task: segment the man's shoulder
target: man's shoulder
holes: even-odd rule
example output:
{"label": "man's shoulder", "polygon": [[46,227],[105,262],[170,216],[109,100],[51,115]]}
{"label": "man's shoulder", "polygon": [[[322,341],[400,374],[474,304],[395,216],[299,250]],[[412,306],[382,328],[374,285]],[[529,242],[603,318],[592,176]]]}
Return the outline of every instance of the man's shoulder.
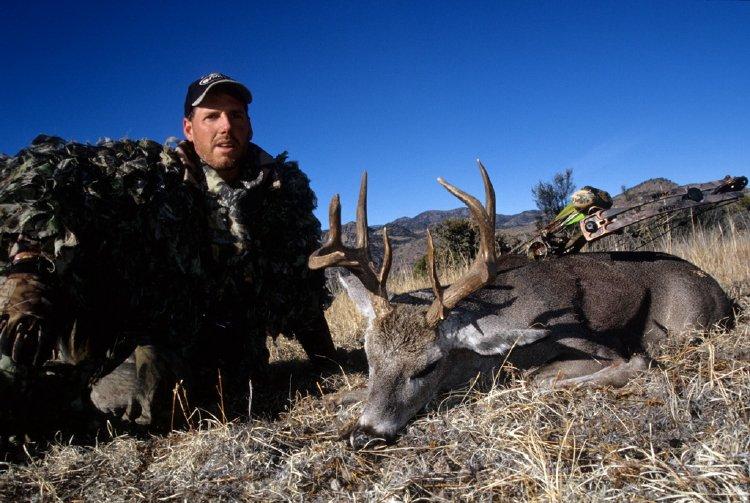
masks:
{"label": "man's shoulder", "polygon": [[250,143],[250,154],[251,164],[262,171],[267,179],[271,181],[271,188],[276,189],[282,188],[282,193],[289,194],[302,192],[306,194],[311,191],[309,178],[300,168],[298,162],[293,160],[288,160],[288,153],[285,151],[274,157],[256,144]]}
{"label": "man's shoulder", "polygon": [[261,166],[266,166],[276,164],[277,160],[266,151],[255,143],[249,142],[249,153],[250,157],[254,164]]}

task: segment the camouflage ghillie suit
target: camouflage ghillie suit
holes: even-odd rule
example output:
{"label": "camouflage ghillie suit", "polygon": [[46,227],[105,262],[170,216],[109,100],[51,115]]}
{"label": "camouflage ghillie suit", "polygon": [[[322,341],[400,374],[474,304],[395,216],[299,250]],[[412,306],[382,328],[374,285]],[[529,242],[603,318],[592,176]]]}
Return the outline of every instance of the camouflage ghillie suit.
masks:
{"label": "camouflage ghillie suit", "polygon": [[[48,348],[46,358],[77,365],[84,387],[110,371],[139,345],[156,343],[169,348],[188,348],[200,321],[196,314],[205,311],[206,298],[193,292],[203,291],[205,283],[201,252],[200,204],[196,204],[196,194],[184,188],[181,163],[174,153],[151,141],[103,142],[95,146],[66,143],[58,138],[41,136],[16,156],[4,159],[0,171],[0,260],[4,269],[2,282],[7,285],[15,279],[9,259],[24,247],[35,248],[48,263],[48,271],[34,276],[51,293],[53,309],[43,317],[44,329],[52,334],[54,348]],[[27,384],[47,370],[20,369],[10,361],[8,348],[4,348],[2,379],[7,383],[21,378]],[[0,300],[3,317],[8,318],[8,296]],[[41,318],[34,310],[21,314],[30,319]]]}
{"label": "camouflage ghillie suit", "polygon": [[[304,174],[282,158],[262,163],[250,157],[239,188],[220,187],[209,168],[186,167],[175,152],[151,141],[105,142],[95,146],[66,143],[59,139],[41,136],[15,157],[2,159],[0,171],[0,256],[7,283],[14,274],[8,260],[23,246],[35,247],[50,264],[40,279],[54,293],[53,310],[44,325],[55,337],[54,359],[74,365],[79,377],[60,380],[62,387],[78,379],[83,395],[92,383],[98,408],[122,414],[121,408],[127,406],[126,416],[151,421],[150,414],[131,410],[133,404],[120,403],[115,395],[134,394],[133,388],[143,384],[155,387],[169,366],[175,378],[186,378],[196,391],[213,392],[217,366],[226,370],[226,386],[260,375],[267,360],[265,334],[298,335],[307,349],[316,347],[325,299],[321,275],[306,270],[306,255],[316,247],[320,225],[311,213],[316,201]],[[28,395],[52,363],[39,370],[20,368],[4,356],[0,384],[20,397],[16,403],[32,403]],[[0,425],[24,414],[17,404],[18,414],[0,411]],[[334,350],[326,327],[322,354]],[[137,397],[142,407],[154,399],[153,394]],[[141,368],[155,368],[141,376]],[[10,305],[0,305],[5,314]]]}
{"label": "camouflage ghillie suit", "polygon": [[[223,375],[225,390],[228,385],[240,386],[239,391],[247,391],[247,378],[264,379],[263,363],[267,361],[266,335],[274,337],[280,334],[297,338],[310,357],[332,358],[336,353],[322,312],[329,300],[323,274],[307,268],[307,257],[319,246],[320,224],[313,214],[317,202],[306,175],[300,171],[297,163],[286,161],[286,153],[273,158],[251,142],[239,178],[230,185],[223,181],[213,169],[200,161],[189,142],[182,142],[178,148],[184,159],[186,181],[199,189],[204,196],[209,229],[210,258],[207,262],[208,276],[214,281],[200,354],[218,359],[224,369],[241,369],[231,375]],[[236,351],[222,350],[222,356],[215,355],[215,349],[235,347]]]}

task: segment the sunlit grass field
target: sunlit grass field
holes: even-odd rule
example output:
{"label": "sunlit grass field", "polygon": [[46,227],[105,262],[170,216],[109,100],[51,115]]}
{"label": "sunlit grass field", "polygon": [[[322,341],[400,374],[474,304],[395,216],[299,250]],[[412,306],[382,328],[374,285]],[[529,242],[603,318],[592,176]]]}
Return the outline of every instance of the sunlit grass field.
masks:
{"label": "sunlit grass field", "polygon": [[[620,389],[571,389],[552,392],[536,389],[517,374],[489,389],[465,389],[442,398],[408,426],[395,445],[355,451],[339,438],[339,430],[358,416],[362,404],[338,407],[335,397],[366,384],[362,323],[348,299],[340,293],[326,314],[337,344],[341,348],[341,363],[317,379],[298,344],[282,339],[270,344],[274,373],[272,390],[254,392],[253,419],[226,423],[212,417],[192,418],[189,428],[166,435],[141,438],[121,435],[92,446],[66,445],[66,439],[27,462],[7,465],[0,477],[1,501],[134,501],[292,500],[297,501],[413,501],[417,500],[634,501],[748,501],[750,497],[750,279],[750,235],[727,226],[709,231],[698,229],[685,239],[664,238],[652,246],[685,258],[713,275],[740,307],[734,329],[675,334],[657,357],[657,365]],[[389,279],[390,290],[398,292],[427,286],[426,280],[402,273]],[[444,284],[461,273],[460,269],[442,272]]]}

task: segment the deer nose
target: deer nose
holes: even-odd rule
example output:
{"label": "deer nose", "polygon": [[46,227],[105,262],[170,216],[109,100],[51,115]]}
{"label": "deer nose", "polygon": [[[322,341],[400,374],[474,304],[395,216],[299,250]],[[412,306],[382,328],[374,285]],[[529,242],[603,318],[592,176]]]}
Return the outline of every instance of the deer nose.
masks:
{"label": "deer nose", "polygon": [[351,431],[349,438],[349,442],[353,449],[361,449],[367,447],[373,447],[384,444],[390,444],[395,443],[396,435],[384,434],[375,430],[375,429],[368,425],[356,425],[358,426]]}

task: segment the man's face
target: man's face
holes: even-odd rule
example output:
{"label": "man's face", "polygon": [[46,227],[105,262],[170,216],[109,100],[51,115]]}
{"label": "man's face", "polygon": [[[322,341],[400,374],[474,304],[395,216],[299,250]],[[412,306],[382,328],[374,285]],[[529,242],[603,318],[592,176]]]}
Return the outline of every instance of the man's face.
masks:
{"label": "man's face", "polygon": [[224,180],[231,181],[239,174],[239,161],[247,150],[250,137],[251,127],[244,103],[227,94],[221,93],[216,93],[207,95],[200,106],[194,107],[192,117],[183,119],[183,131],[187,140],[192,142],[199,157],[216,171]]}

